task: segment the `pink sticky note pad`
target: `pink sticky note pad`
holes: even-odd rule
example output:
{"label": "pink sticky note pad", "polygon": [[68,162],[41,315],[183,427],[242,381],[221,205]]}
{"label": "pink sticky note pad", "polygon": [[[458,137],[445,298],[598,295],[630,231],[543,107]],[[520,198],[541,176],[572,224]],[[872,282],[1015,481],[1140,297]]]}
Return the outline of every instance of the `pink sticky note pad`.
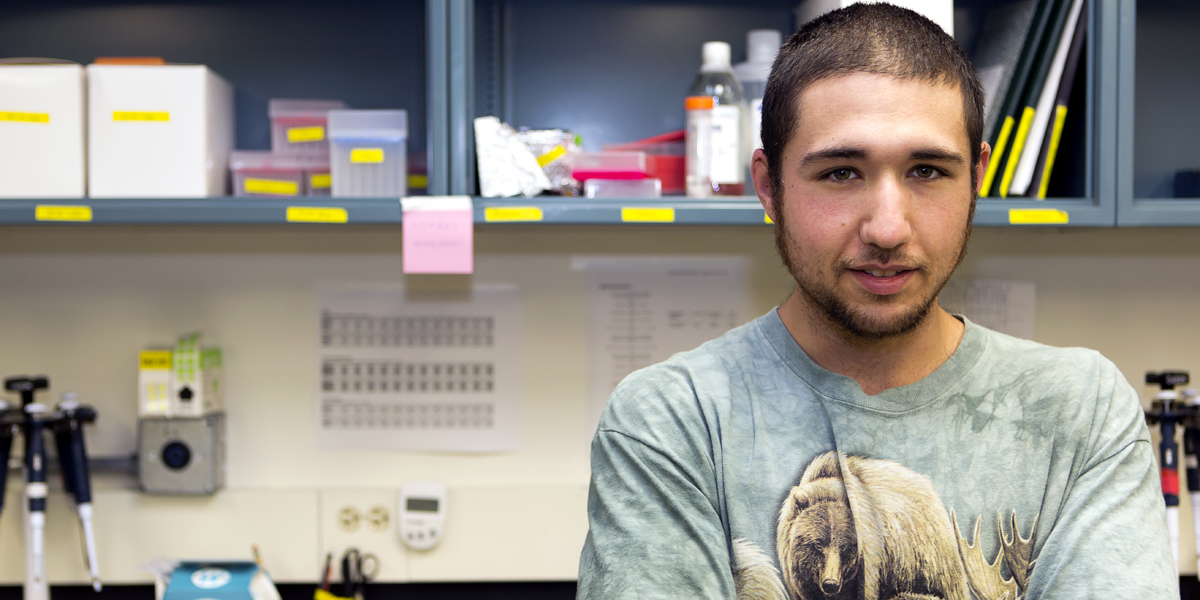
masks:
{"label": "pink sticky note pad", "polygon": [[[403,244],[403,272],[407,274],[469,274],[473,272],[473,216],[471,208],[459,209],[460,203],[451,203],[440,206],[436,203],[428,203],[415,210],[404,209],[402,222]],[[452,208],[447,211],[440,208]]]}

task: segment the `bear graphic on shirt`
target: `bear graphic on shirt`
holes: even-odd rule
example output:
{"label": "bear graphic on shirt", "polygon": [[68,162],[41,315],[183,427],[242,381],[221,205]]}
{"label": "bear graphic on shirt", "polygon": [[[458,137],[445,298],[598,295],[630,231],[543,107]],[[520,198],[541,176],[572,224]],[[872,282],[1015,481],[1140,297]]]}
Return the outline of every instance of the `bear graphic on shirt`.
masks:
{"label": "bear graphic on shirt", "polygon": [[[949,600],[1015,600],[1023,594],[1031,567],[1032,540],[1019,537],[1014,513],[1011,541],[998,523],[1002,549],[991,564],[984,559],[979,548],[979,518],[976,522],[973,544],[964,539],[928,478],[896,462],[828,452],[813,460],[784,499],[779,513],[776,543],[779,568],[775,570],[766,555],[747,539],[733,540],[733,572],[739,600],[924,600],[934,598]],[[1001,576],[1000,565],[1002,558],[1014,577],[1009,580]]]}

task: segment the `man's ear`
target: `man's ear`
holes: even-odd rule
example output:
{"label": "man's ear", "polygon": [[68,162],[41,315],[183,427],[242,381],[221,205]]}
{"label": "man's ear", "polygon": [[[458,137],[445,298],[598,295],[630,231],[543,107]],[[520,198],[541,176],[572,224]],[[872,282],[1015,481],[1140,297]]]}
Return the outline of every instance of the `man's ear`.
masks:
{"label": "man's ear", "polygon": [[772,196],[772,187],[770,183],[770,175],[765,154],[762,149],[756,149],[752,155],[751,172],[754,188],[766,213],[773,221],[777,221],[775,210],[775,200]]}
{"label": "man's ear", "polygon": [[980,157],[976,168],[975,188],[974,192],[976,197],[979,195],[985,175],[987,171],[990,158],[990,145],[986,142],[982,142],[981,147]]}

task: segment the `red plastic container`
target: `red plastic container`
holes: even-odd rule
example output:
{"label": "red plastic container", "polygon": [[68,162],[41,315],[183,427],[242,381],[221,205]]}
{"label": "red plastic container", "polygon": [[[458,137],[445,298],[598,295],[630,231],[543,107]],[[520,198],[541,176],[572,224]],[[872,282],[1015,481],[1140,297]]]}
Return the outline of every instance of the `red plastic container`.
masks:
{"label": "red plastic container", "polygon": [[685,130],[679,130],[633,142],[605,147],[605,151],[640,151],[646,153],[645,166],[645,178],[657,178],[662,181],[662,194],[682,194],[686,193],[685,148]]}

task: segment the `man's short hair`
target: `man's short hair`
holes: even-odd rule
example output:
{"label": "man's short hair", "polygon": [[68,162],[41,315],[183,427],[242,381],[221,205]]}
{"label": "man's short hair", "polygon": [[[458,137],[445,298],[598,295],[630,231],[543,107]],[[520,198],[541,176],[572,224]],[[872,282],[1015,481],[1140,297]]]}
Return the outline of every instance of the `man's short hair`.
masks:
{"label": "man's short hair", "polygon": [[[962,92],[965,123],[970,144],[972,168],[980,158],[984,112],[983,90],[970,60],[956,41],[937,24],[916,12],[888,4],[857,3],[825,14],[804,25],[783,44],[775,60],[764,94],[762,110],[761,138],[769,172],[772,194],[776,201],[782,200],[782,154],[787,144],[795,134],[800,121],[799,97],[809,86],[824,79],[856,73],[869,73],[956,87]],[[972,183],[975,184],[975,170],[971,169]]]}

